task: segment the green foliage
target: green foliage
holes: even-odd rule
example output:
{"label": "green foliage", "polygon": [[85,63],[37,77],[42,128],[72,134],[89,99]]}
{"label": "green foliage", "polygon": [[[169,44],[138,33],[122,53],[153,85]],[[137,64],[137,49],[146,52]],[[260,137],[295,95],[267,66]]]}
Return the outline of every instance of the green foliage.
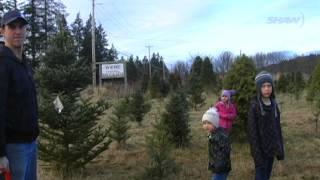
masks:
{"label": "green foliage", "polygon": [[74,171],[84,167],[88,163],[108,148],[111,141],[108,137],[109,131],[105,129],[97,123],[100,117],[109,106],[107,102],[100,101],[96,103],[91,103],[89,99],[81,99],[75,98],[75,95],[62,94],[60,97],[63,104],[64,108],[60,114],[54,109],[52,103],[55,97],[55,95],[42,96],[40,107],[39,109],[41,134],[39,144],[39,154],[42,161],[47,162],[55,169],[62,172],[63,176],[71,175]]}
{"label": "green foliage", "polygon": [[80,52],[82,49],[82,45],[84,38],[84,28],[83,21],[80,17],[80,13],[78,13],[75,20],[74,21],[71,25],[71,29],[72,35],[74,42],[74,50],[76,54],[77,60],[81,59],[80,58]]}
{"label": "green foliage", "polygon": [[119,103],[114,106],[114,110],[112,111],[112,115],[110,118],[110,127],[111,131],[110,133],[110,137],[118,143],[118,148],[123,148],[125,144],[127,139],[130,137],[128,133],[128,131],[130,127],[128,123],[129,123],[129,119],[128,116],[129,112],[128,111],[129,104],[129,100],[128,98],[124,98],[126,99],[120,101]]}
{"label": "green foliage", "polygon": [[138,78],[139,73],[137,68],[133,60],[133,56],[130,56],[129,60],[126,62],[127,76],[127,77],[129,84],[131,84],[139,79]]}
{"label": "green foliage", "polygon": [[159,73],[156,72],[155,74],[154,72],[149,83],[149,91],[151,98],[159,98],[161,97],[160,88],[161,84],[160,77]]}
{"label": "green foliage", "polygon": [[233,64],[224,81],[224,89],[234,89],[238,91],[237,95],[235,97],[235,101],[237,105],[238,109],[238,119],[234,124],[240,126],[240,130],[244,131],[247,120],[248,109],[249,103],[251,99],[255,94],[256,93],[255,82],[254,80],[257,72],[254,64],[252,60],[248,57],[244,55],[242,56],[237,58],[234,64]]}
{"label": "green foliage", "polygon": [[[110,61],[114,61],[116,57],[117,53],[114,48],[108,49],[109,43],[108,45],[108,40],[106,39],[107,35],[101,24],[95,28],[95,44],[96,60],[97,62]],[[90,65],[92,57],[92,44],[91,39],[92,41],[91,22],[91,15],[90,15],[83,29],[83,38],[81,46],[83,46],[82,47],[79,53],[81,61],[86,65]]]}
{"label": "green foliage", "polygon": [[179,169],[173,157],[172,158],[172,153],[173,147],[169,139],[170,139],[170,134],[167,133],[166,129],[166,125],[161,120],[157,120],[155,125],[154,123],[154,129],[149,136],[146,137],[147,146],[147,150],[150,160],[149,167],[146,168],[144,174],[142,178],[147,180],[151,179],[156,180],[161,180],[174,179],[173,175],[177,173]]}
{"label": "green foliage", "polygon": [[[86,67],[80,66],[76,60],[72,39],[69,31],[63,18],[61,18],[57,26],[59,31],[51,41],[47,51],[43,59],[43,65],[36,74],[39,85],[40,99],[39,104],[40,126],[41,130],[39,146],[40,159],[48,164],[55,169],[61,171],[64,177],[71,175],[74,171],[85,167],[86,164],[108,148],[111,141],[108,137],[109,135],[109,130],[98,124],[99,118],[103,115],[105,110],[109,108],[109,104],[104,101],[93,102],[90,98],[81,98],[79,93],[86,85],[86,78],[82,74]],[[64,107],[61,113],[56,112],[52,101],[59,95]]]}
{"label": "green foliage", "polygon": [[203,61],[201,57],[200,56],[196,56],[196,57],[193,62],[191,69],[191,76],[199,76],[200,78],[201,73],[202,63]]}
{"label": "green foliage", "polygon": [[160,81],[160,87],[159,91],[160,89],[160,94],[162,98],[166,97],[169,93],[170,91],[170,84],[166,81],[162,79]]}
{"label": "green foliage", "polygon": [[170,98],[169,102],[166,106],[166,111],[162,114],[161,119],[166,127],[167,132],[170,136],[170,141],[177,147],[184,147],[188,146],[191,138],[190,132],[191,132],[189,121],[190,121],[189,115],[188,110],[189,112],[189,105],[185,95],[186,94],[181,91],[177,91],[179,92],[173,94]]}
{"label": "green foliage", "polygon": [[311,120],[315,122],[315,128],[317,133],[318,131],[318,126],[320,118],[320,95],[319,97],[320,91],[320,64],[318,64],[312,74],[309,80],[309,84],[307,88],[307,95],[306,99],[311,103],[312,115],[312,116]]}
{"label": "green foliage", "polygon": [[310,80],[310,84],[308,86],[307,96],[307,100],[312,102],[313,101],[315,96],[319,96],[320,92],[320,64],[318,64],[312,74],[312,78]]}
{"label": "green foliage", "polygon": [[146,74],[143,74],[142,77],[140,84],[141,91],[144,93],[148,90],[149,78],[150,77]]}
{"label": "green foliage", "polygon": [[27,42],[25,46],[25,52],[28,57],[31,57],[31,63],[33,67],[38,67],[40,64],[41,66],[40,57],[47,51],[50,40],[54,37],[59,30],[57,27],[57,19],[58,21],[62,18],[60,17],[65,15],[65,6],[60,2],[56,0],[34,0],[30,1],[26,1],[24,5],[21,8],[25,15],[29,23],[30,34],[27,38]]}
{"label": "green foliage", "polygon": [[305,86],[305,83],[301,72],[297,72],[295,73],[291,73],[287,75],[287,81],[288,83],[287,88],[287,92],[293,95],[296,99],[297,100],[299,99]]}
{"label": "green foliage", "polygon": [[47,89],[54,93],[65,92],[69,92],[77,90],[78,88],[82,88],[86,86],[90,81],[90,77],[87,75],[89,71],[89,67],[83,66],[76,60],[75,53],[73,50],[73,41],[70,33],[66,27],[65,29],[65,22],[61,20],[62,24],[60,27],[60,32],[50,41],[50,45],[48,50],[46,51],[46,55],[42,59],[44,66],[38,70],[36,77],[39,81],[39,87]]}
{"label": "green foliage", "polygon": [[170,89],[171,91],[175,91],[182,87],[182,81],[180,75],[176,73],[170,73],[169,75],[169,79]]}
{"label": "green foliage", "polygon": [[151,105],[145,102],[145,100],[141,91],[137,91],[133,96],[131,100],[130,101],[128,109],[131,116],[131,119],[136,122],[140,125],[142,124],[143,118],[146,113],[150,111]]}
{"label": "green foliage", "polygon": [[200,75],[203,86],[207,91],[211,91],[212,92],[214,88],[215,88],[217,84],[217,80],[216,75],[213,70],[213,66],[209,57],[205,57],[202,63],[201,68],[201,73]]}
{"label": "green foliage", "polygon": [[205,99],[202,94],[204,90],[199,76],[191,76],[190,80],[189,81],[189,89],[188,93],[190,97],[190,102],[194,110],[198,110],[198,108],[203,106],[205,103]]}
{"label": "green foliage", "polygon": [[277,92],[286,93],[287,89],[289,83],[287,78],[285,74],[281,74],[279,78],[279,79],[276,84],[276,89],[279,91]]}

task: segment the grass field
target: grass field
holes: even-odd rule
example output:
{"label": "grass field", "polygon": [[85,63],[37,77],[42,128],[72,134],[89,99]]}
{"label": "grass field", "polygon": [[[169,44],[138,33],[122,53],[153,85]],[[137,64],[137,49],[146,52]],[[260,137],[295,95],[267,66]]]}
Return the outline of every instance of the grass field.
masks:
{"label": "grass field", "polygon": [[[310,107],[302,97],[298,102],[284,95],[280,95],[277,100],[284,103],[281,106],[282,125],[285,147],[285,161],[275,161],[272,179],[279,180],[320,180],[320,132],[315,133],[315,122],[310,121],[311,114]],[[87,166],[83,172],[71,179],[96,180],[125,180],[133,179],[143,173],[144,169],[148,164],[148,156],[145,149],[145,137],[152,129],[152,123],[159,112],[163,111],[165,102],[152,101],[152,111],[146,115],[142,128],[133,123],[129,132],[131,137],[127,142],[127,148],[123,150],[116,150],[113,144],[110,149],[103,153]],[[203,113],[215,99],[211,97],[205,106],[200,111],[190,111],[192,135],[192,141],[190,147],[185,149],[178,149],[174,150],[174,156],[181,169],[174,179],[178,180],[206,180],[210,178],[210,173],[207,169],[207,143],[206,134],[202,129],[200,120]],[[233,142],[232,147],[232,170],[228,179],[237,180],[248,180],[253,179],[254,170],[253,167],[253,161],[250,155],[249,146],[246,142],[244,143]],[[40,179],[45,180],[62,179],[59,175],[47,172],[40,167]]]}

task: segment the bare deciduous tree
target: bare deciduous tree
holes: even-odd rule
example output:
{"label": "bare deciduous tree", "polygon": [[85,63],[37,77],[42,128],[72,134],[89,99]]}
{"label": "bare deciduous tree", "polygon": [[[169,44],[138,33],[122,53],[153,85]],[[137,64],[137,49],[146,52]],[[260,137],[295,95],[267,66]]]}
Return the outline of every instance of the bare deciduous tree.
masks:
{"label": "bare deciduous tree", "polygon": [[188,62],[178,61],[174,66],[173,71],[174,73],[179,75],[183,85],[187,82],[191,67]]}
{"label": "bare deciduous tree", "polygon": [[255,54],[252,58],[254,60],[255,64],[258,69],[261,68],[265,67],[272,64],[277,64],[283,61],[285,61],[289,59],[288,52],[284,51],[280,51],[276,52],[272,52],[266,53],[260,52]]}
{"label": "bare deciduous tree", "polygon": [[229,51],[224,51],[215,59],[214,64],[215,70],[216,72],[221,74],[224,77],[226,73],[230,70],[231,66],[233,63],[234,59],[234,55]]}

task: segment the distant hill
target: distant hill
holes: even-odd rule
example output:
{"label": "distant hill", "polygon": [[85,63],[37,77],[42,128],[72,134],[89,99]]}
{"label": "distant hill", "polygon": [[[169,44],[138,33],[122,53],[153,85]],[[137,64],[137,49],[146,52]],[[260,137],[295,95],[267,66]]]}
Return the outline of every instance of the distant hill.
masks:
{"label": "distant hill", "polygon": [[278,64],[273,64],[263,68],[263,70],[265,70],[271,73],[277,77],[278,78],[281,73],[301,72],[305,77],[309,77],[318,63],[320,63],[320,55],[309,55],[307,56],[299,56],[287,61],[283,61]]}

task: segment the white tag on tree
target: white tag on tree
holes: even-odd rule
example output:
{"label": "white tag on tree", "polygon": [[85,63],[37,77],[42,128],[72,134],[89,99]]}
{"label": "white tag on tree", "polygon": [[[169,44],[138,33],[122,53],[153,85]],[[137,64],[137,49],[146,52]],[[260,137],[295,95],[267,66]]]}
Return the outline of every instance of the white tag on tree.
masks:
{"label": "white tag on tree", "polygon": [[64,107],[58,95],[53,102],[55,110],[59,113],[61,113]]}

